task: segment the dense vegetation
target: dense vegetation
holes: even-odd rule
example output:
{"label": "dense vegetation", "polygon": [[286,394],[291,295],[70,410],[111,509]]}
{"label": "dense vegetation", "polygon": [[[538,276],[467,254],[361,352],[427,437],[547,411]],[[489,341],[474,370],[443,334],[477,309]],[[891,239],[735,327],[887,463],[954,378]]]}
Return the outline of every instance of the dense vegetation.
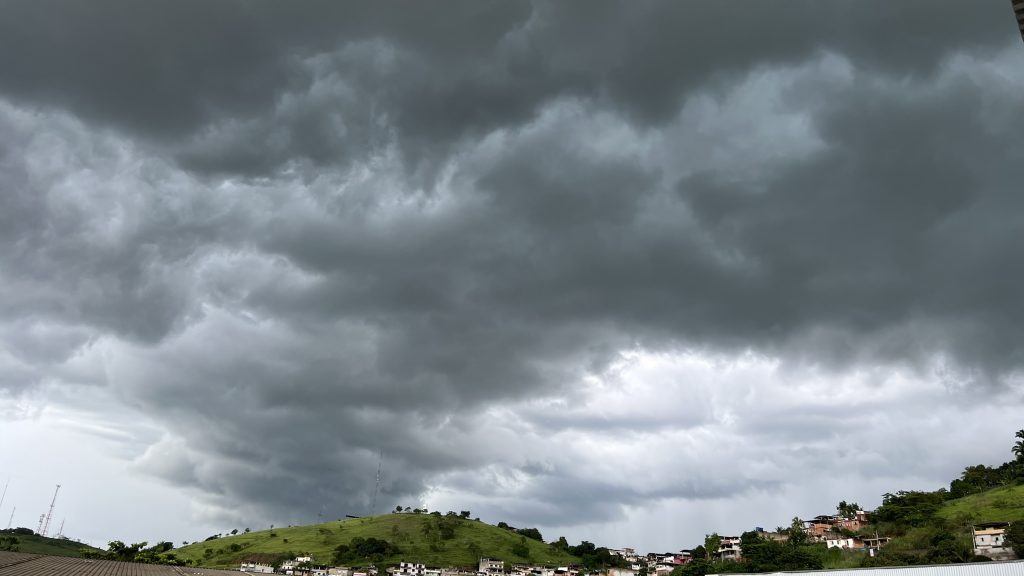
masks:
{"label": "dense vegetation", "polygon": [[257,531],[235,530],[230,534],[212,536],[205,541],[183,546],[173,551],[178,558],[211,567],[237,568],[239,562],[247,560],[278,564],[285,559],[304,554],[312,555],[316,564],[340,564],[354,566],[396,564],[402,561],[415,561],[434,566],[475,566],[479,558],[484,556],[516,563],[532,563],[552,565],[580,564],[580,559],[559,542],[545,544],[536,528],[515,528],[503,523],[496,527],[470,518],[468,512],[443,514],[402,509],[390,514],[306,526],[280,527]]}
{"label": "dense vegetation", "polygon": [[[974,523],[998,521],[1015,521],[1007,535],[1007,541],[1019,557],[1024,558],[1024,429],[1016,433],[1016,441],[1012,448],[1014,459],[997,467],[978,465],[966,467],[960,477],[950,482],[950,488],[933,491],[900,491],[883,495],[882,503],[871,515],[871,523],[857,532],[836,530],[845,536],[869,537],[878,534],[895,536],[874,558],[860,552],[830,549],[821,543],[808,543],[797,518],[789,529],[779,531],[788,535],[788,542],[777,542],[755,532],[744,533],[741,538],[742,561],[712,561],[708,550],[718,550],[720,538],[714,533],[694,550],[694,561],[675,570],[672,576],[702,576],[706,574],[747,573],[789,570],[952,563],[989,560],[974,556],[971,527]],[[849,517],[857,510],[857,505],[840,502],[837,515]]]}
{"label": "dense vegetation", "polygon": [[108,551],[82,549],[81,553],[82,557],[119,561],[153,564],[182,565],[190,564],[189,560],[179,559],[175,553],[171,552],[173,548],[173,543],[166,541],[147,548],[147,542],[136,543],[128,545],[120,541],[113,541],[108,544]]}
{"label": "dense vegetation", "polygon": [[79,542],[64,538],[50,538],[39,535],[29,528],[20,527],[0,531],[0,551],[10,551],[37,554],[76,557],[81,557],[80,550],[84,548],[90,550],[97,550]]}

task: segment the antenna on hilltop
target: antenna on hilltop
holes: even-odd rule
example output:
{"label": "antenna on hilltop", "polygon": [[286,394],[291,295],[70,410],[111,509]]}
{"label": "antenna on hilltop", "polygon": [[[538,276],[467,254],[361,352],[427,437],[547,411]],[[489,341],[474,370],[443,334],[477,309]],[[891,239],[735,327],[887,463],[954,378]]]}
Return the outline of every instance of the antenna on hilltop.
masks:
{"label": "antenna on hilltop", "polygon": [[8,478],[4,486],[3,492],[0,496],[0,508],[2,508],[3,502],[5,498],[8,487],[10,482],[10,478]]}
{"label": "antenna on hilltop", "polygon": [[41,534],[44,521],[45,521],[46,515],[47,514],[41,514],[39,518],[39,522],[37,526],[36,534]]}
{"label": "antenna on hilltop", "polygon": [[381,481],[382,453],[382,449],[379,453],[377,474],[376,475],[376,481],[372,500],[371,511],[371,516],[376,514],[377,501],[377,497],[379,492]]}
{"label": "antenna on hilltop", "polygon": [[64,534],[63,530],[66,519],[65,517],[61,522],[60,527],[58,531],[58,534],[55,535],[56,538],[63,538]]}
{"label": "antenna on hilltop", "polygon": [[45,537],[48,532],[55,504],[61,486],[59,483],[56,487],[52,501],[48,512],[45,516],[45,523],[43,527],[41,535]]}
{"label": "antenna on hilltop", "polygon": [[13,521],[13,517],[16,510],[16,506],[14,506],[11,513],[7,527],[7,529],[10,529]]}

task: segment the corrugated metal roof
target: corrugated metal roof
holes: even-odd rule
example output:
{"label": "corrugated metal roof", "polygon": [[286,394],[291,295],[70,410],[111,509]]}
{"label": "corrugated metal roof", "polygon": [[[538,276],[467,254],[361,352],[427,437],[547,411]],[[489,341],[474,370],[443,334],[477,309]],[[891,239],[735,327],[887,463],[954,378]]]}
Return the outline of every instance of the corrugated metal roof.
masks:
{"label": "corrugated metal roof", "polygon": [[1009,562],[982,562],[958,564],[873,568],[860,568],[856,569],[791,572],[780,572],[775,574],[828,574],[828,576],[842,576],[846,575],[855,576],[1024,576],[1024,561],[1013,561]]}
{"label": "corrugated metal roof", "polygon": [[198,568],[145,564],[53,556],[45,556],[8,552],[0,552],[0,576],[222,576],[246,574],[238,571],[229,571]]}

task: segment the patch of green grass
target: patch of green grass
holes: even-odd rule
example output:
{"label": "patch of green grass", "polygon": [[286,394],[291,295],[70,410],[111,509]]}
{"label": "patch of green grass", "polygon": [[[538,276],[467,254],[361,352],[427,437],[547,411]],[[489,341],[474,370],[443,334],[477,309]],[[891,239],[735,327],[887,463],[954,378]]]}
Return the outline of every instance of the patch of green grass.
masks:
{"label": "patch of green grass", "polygon": [[1024,520],[1024,484],[998,488],[950,501],[937,511],[936,516],[961,524],[970,523],[1012,521]]}
{"label": "patch of green grass", "polygon": [[480,556],[504,560],[508,562],[562,565],[578,562],[576,558],[539,541],[525,539],[530,557],[515,556],[510,549],[522,540],[519,534],[474,520],[457,518],[454,537],[450,539],[441,539],[436,528],[424,529],[435,524],[436,516],[404,513],[384,515],[304,526],[284,527],[223,537],[178,548],[173,551],[179,558],[192,560],[201,565],[211,567],[235,568],[242,559],[255,554],[310,554],[316,563],[330,564],[336,546],[349,543],[355,537],[384,539],[398,546],[402,553],[382,560],[379,565],[397,564],[402,561],[424,563],[431,566],[476,566]]}
{"label": "patch of green grass", "polygon": [[5,537],[12,536],[18,539],[18,552],[34,554],[74,557],[81,557],[79,550],[83,548],[94,550],[96,549],[83,543],[72,540],[50,538],[34,535],[15,534],[5,530],[0,530],[0,535]]}

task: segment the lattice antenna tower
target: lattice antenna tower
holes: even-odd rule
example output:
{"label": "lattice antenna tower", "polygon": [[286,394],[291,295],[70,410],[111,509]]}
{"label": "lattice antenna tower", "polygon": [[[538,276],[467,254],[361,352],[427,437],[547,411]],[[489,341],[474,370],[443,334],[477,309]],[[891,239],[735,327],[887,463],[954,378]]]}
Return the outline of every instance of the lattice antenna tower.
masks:
{"label": "lattice antenna tower", "polygon": [[38,523],[36,532],[37,534],[41,534],[42,529],[46,516],[46,514],[41,514],[39,518],[39,522]]}
{"label": "lattice antenna tower", "polygon": [[59,483],[56,487],[53,498],[50,505],[49,510],[45,517],[45,523],[42,530],[42,536],[47,536],[55,504],[61,486]]}
{"label": "lattice antenna tower", "polygon": [[5,483],[4,488],[2,494],[0,494],[0,508],[2,508],[8,488],[9,486],[10,480],[9,477]]}
{"label": "lattice antenna tower", "polygon": [[13,517],[16,511],[16,506],[14,506],[10,515],[9,520],[7,527],[7,529],[10,529],[13,521]]}
{"label": "lattice antenna tower", "polygon": [[383,450],[379,451],[378,466],[374,491],[372,500],[371,511],[371,515],[376,515],[377,503],[377,498],[379,491],[381,482],[382,464],[382,451]]}
{"label": "lattice antenna tower", "polygon": [[60,527],[57,534],[54,536],[57,538],[62,538],[64,534],[64,531],[63,531],[66,518],[63,518],[61,522]]}

